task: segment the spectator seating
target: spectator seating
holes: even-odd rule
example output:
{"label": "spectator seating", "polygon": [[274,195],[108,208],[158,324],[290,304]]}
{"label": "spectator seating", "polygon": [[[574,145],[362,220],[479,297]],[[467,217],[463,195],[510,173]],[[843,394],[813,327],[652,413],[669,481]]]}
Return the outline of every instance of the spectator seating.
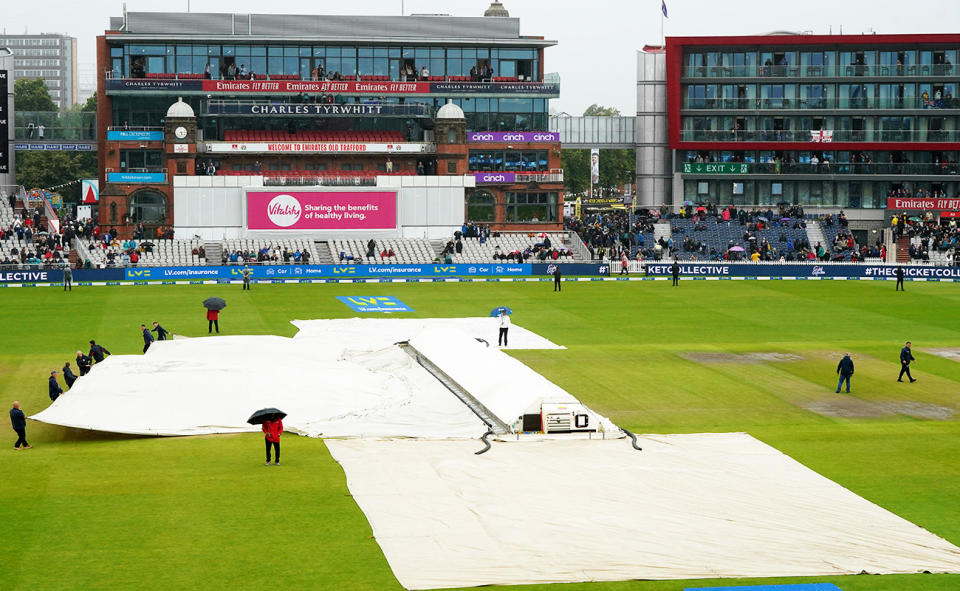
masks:
{"label": "spectator seating", "polygon": [[[730,243],[744,248],[744,257],[748,258],[751,251],[749,240],[744,240],[743,236],[748,228],[747,224],[742,226],[735,220],[719,223],[713,218],[707,218],[702,221],[706,226],[706,230],[694,230],[694,223],[692,219],[673,218],[669,221],[674,229],[672,236],[676,258],[680,260],[709,260],[711,248],[722,254],[728,250]],[[805,228],[794,229],[792,221],[780,227],[773,227],[752,232],[758,244],[765,238],[774,250],[775,259],[787,254],[787,241],[792,240],[795,246],[803,240],[809,240]],[[683,239],[688,236],[697,241],[706,241],[707,254],[683,251]],[[782,236],[788,239],[783,241],[779,240]],[[652,247],[652,242],[648,242],[648,246]]]}
{"label": "spectator seating", "polygon": [[292,132],[275,130],[225,130],[224,135],[224,141],[249,142],[274,142],[278,141],[287,142],[342,142],[375,143],[401,143],[406,141],[401,131],[340,131],[318,130]]}
{"label": "spectator seating", "polygon": [[[462,238],[463,250],[460,254],[454,252],[451,256],[453,263],[471,264],[476,263],[490,263],[495,262],[494,255],[499,253],[504,255],[517,251],[522,252],[529,247],[533,248],[535,244],[542,243],[544,238],[537,235],[530,235],[522,233],[503,233],[499,236],[491,236],[482,245],[479,238]],[[564,245],[562,235],[548,234],[552,249],[568,248]],[[561,257],[557,260],[561,262],[572,262],[574,257]],[[525,262],[539,262],[538,258],[534,254]],[[543,262],[553,262],[552,258]]]}
{"label": "spectator seating", "polygon": [[[228,259],[232,252],[249,252],[253,254],[252,262],[256,261],[257,252],[265,248],[270,248],[273,254],[277,256],[277,261],[268,261],[272,264],[283,264],[282,252],[286,248],[291,254],[298,250],[310,252],[309,263],[314,264],[319,263],[316,247],[313,240],[304,238],[296,239],[271,240],[257,239],[227,239],[222,242],[222,254],[227,257],[227,264],[244,264],[243,259],[233,262]],[[288,263],[301,262],[303,261],[296,261],[291,257]]]}
{"label": "spectator seating", "polygon": [[[341,262],[341,253],[354,257],[351,262],[357,263],[384,264],[422,264],[431,262],[436,258],[436,254],[429,240],[421,239],[376,239],[375,257],[371,259],[366,259],[368,239],[335,239],[328,242],[331,256],[335,264],[348,262],[346,256]],[[390,250],[391,248],[396,256],[385,258],[381,257],[381,252]]]}
{"label": "spectator seating", "polygon": [[[204,264],[204,259],[192,254],[194,248],[199,249],[203,244],[201,240],[151,239],[134,240],[140,257],[136,266],[144,267],[151,266],[195,266]],[[110,266],[123,266],[122,262],[124,250],[122,246],[126,240],[115,240],[111,246],[104,248],[100,242],[95,242],[86,246],[90,256],[90,261],[94,268],[102,268]],[[114,254],[112,265],[108,264],[110,252]],[[152,247],[143,247],[142,243],[152,243]]]}

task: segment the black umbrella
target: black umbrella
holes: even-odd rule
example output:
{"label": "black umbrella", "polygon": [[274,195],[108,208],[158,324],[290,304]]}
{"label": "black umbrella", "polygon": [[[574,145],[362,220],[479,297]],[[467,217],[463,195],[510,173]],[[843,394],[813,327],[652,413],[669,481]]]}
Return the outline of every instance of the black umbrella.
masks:
{"label": "black umbrella", "polygon": [[210,310],[221,310],[226,307],[226,302],[222,298],[216,297],[210,297],[203,301],[203,306]]}
{"label": "black umbrella", "polygon": [[275,408],[264,408],[253,413],[247,421],[250,424],[262,424],[266,421],[271,420],[281,419],[287,416],[286,413]]}

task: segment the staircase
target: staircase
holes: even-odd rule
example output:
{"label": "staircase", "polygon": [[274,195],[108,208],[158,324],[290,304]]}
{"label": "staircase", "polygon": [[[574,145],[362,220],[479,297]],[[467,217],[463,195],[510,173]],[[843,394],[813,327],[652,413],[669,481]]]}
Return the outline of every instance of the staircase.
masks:
{"label": "staircase", "polygon": [[446,242],[447,241],[435,239],[430,241],[431,247],[435,259],[439,257],[445,246]]}
{"label": "staircase", "polygon": [[654,241],[657,242],[662,238],[667,242],[672,236],[672,228],[669,222],[664,223],[656,223],[654,226]]}
{"label": "staircase", "polygon": [[815,250],[818,244],[822,245],[825,250],[829,252],[831,248],[826,239],[826,237],[818,221],[814,220],[808,220],[806,230],[808,239],[812,248]]}
{"label": "staircase", "polygon": [[218,241],[205,241],[203,245],[206,257],[205,260],[207,266],[218,266],[222,264],[222,243]]}
{"label": "staircase", "polygon": [[329,242],[325,241],[314,241],[315,246],[314,250],[317,254],[316,264],[334,264],[333,254]]}
{"label": "staircase", "polygon": [[910,255],[909,251],[910,245],[910,238],[906,236],[902,236],[897,240],[896,247],[896,260],[897,264],[910,263]]}

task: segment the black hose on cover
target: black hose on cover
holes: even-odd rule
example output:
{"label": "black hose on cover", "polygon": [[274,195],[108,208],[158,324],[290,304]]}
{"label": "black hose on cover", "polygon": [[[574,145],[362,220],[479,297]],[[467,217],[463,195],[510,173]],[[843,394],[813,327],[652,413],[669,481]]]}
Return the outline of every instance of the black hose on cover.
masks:
{"label": "black hose on cover", "polygon": [[620,428],[627,436],[629,436],[632,441],[632,447],[638,451],[642,451],[642,448],[638,445],[636,436],[633,433],[626,429]]}
{"label": "black hose on cover", "polygon": [[494,434],[493,430],[489,430],[479,439],[485,444],[485,448],[481,450],[475,452],[475,455],[480,455],[490,450],[492,446],[488,439],[489,436]]}

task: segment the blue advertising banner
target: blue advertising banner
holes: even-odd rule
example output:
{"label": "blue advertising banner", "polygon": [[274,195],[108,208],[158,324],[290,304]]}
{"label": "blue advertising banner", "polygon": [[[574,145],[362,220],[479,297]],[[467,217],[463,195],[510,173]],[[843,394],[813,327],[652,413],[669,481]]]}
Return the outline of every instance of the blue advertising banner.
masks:
{"label": "blue advertising banner", "polygon": [[698,588],[687,588],[683,591],[843,591],[838,587],[831,583],[809,583],[805,584],[766,585],[752,586],[720,587]]}
{"label": "blue advertising banner", "polygon": [[159,130],[108,130],[107,135],[107,140],[112,141],[163,141],[163,131]]}
{"label": "blue advertising banner", "polygon": [[[714,263],[692,262],[681,262],[680,267],[680,276],[715,277],[745,277],[836,278],[896,278],[896,265],[842,264],[827,264],[821,265],[805,263],[797,264]],[[903,265],[905,278],[940,279],[960,279],[960,267],[936,267]],[[644,267],[647,275],[658,276],[670,276],[672,263],[645,263]]]}
{"label": "blue advertising banner", "polygon": [[152,173],[148,172],[107,172],[107,182],[118,183],[133,183],[156,184],[162,184],[166,182],[166,177],[165,173],[161,172]]}
{"label": "blue advertising banner", "polygon": [[[417,277],[474,276],[523,276],[531,274],[531,264],[486,264],[464,265],[420,264],[418,265],[277,265],[251,266],[252,277],[256,279],[360,278]],[[199,267],[125,268],[125,278],[129,280],[226,279],[239,279],[242,275],[242,266]]]}
{"label": "blue advertising banner", "polygon": [[338,301],[339,300],[355,311],[360,312],[413,312],[414,310],[396,298],[389,296],[337,296]]}
{"label": "blue advertising banner", "polygon": [[82,142],[80,143],[16,143],[14,147],[18,151],[95,151],[96,145],[92,142]]}
{"label": "blue advertising banner", "polygon": [[[59,269],[41,269],[0,269],[0,283],[39,283],[50,282],[57,283],[63,281],[63,272]],[[119,281],[124,279],[123,269],[78,269],[73,271],[73,283],[92,281]]]}

